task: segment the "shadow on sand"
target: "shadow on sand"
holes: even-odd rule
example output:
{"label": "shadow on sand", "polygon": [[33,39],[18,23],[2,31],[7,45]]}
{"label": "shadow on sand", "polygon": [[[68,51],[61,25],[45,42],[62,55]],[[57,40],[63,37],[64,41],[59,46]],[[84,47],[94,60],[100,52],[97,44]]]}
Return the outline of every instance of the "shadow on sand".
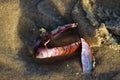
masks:
{"label": "shadow on sand", "polygon": [[[63,25],[65,24],[75,22],[72,20],[71,13],[72,9],[71,9],[75,4],[78,1],[76,0],[70,0],[69,4],[63,0],[58,0],[58,1],[62,2],[65,9],[64,14],[60,11],[59,7],[59,5],[57,9],[56,5],[58,4],[57,2],[55,6],[55,0],[20,0],[20,6],[22,15],[21,15],[18,26],[18,34],[23,42],[24,44],[20,51],[19,50],[19,55],[18,55],[20,60],[23,61],[25,68],[26,68],[25,75],[29,77],[29,76],[33,75],[42,76],[48,76],[53,74],[54,73],[59,73],[68,74],[64,77],[68,77],[65,79],[72,80],[70,79],[79,80],[77,79],[83,80],[85,79],[83,78],[80,79],[81,75],[81,69],[80,65],[79,56],[77,57],[75,56],[67,58],[68,59],[62,58],[64,60],[53,60],[53,61],[49,59],[46,61],[47,60],[37,60],[33,57],[31,53],[33,53],[33,48],[32,46],[34,45],[35,41],[39,34],[39,28],[44,27],[48,32],[55,28],[59,25]],[[114,71],[112,72],[104,73],[91,76],[93,77],[88,79],[89,80],[113,80],[112,78],[119,73],[118,71]],[[77,72],[77,69],[79,73],[80,71],[80,75],[74,75]],[[71,65],[71,67],[70,68],[66,68],[66,65]],[[72,75],[73,75],[75,76],[69,76]],[[106,76],[110,75],[109,76],[109,77]],[[68,75],[69,73],[70,75]],[[70,9],[67,9],[68,8]],[[44,62],[45,61],[45,64]]]}
{"label": "shadow on sand", "polygon": [[[64,17],[57,9],[52,0],[31,0],[20,0],[20,4],[21,10],[22,15],[21,15],[18,26],[18,34],[23,42],[24,44],[20,51],[19,52],[19,57],[21,61],[23,61],[24,64],[26,68],[26,75],[40,75],[38,76],[45,75],[49,75],[53,73],[64,73],[67,63],[71,65],[74,60],[75,62],[78,61],[79,63],[79,58],[74,56],[75,57],[67,57],[67,61],[66,58],[61,58],[60,61],[56,59],[38,60],[34,58],[32,52],[33,54],[33,48],[32,46],[34,45],[35,41],[39,34],[39,28],[43,27],[47,30],[49,31],[53,29],[59,25],[61,25],[73,22],[71,16],[69,19],[68,15],[71,15],[71,9],[66,10]],[[67,4],[67,6],[64,5],[65,9],[66,8],[72,4],[72,8],[73,6],[77,0],[76,1],[70,2],[72,3]],[[40,8],[48,7],[45,9],[48,9],[48,13],[46,13],[46,10],[42,9],[39,10],[38,8],[39,4],[41,6]],[[56,15],[60,17],[55,17]],[[49,5],[47,4],[50,3]],[[42,12],[39,11],[41,10]],[[53,18],[55,19],[52,19]],[[80,66],[79,67],[80,69]]]}

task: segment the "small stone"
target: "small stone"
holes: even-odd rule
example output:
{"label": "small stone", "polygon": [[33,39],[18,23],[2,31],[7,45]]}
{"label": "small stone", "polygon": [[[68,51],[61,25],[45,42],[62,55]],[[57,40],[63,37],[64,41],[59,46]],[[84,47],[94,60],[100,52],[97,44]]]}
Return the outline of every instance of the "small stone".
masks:
{"label": "small stone", "polygon": [[71,67],[68,65],[67,63],[67,67]]}
{"label": "small stone", "polygon": [[77,72],[76,75],[79,75],[81,73]]}

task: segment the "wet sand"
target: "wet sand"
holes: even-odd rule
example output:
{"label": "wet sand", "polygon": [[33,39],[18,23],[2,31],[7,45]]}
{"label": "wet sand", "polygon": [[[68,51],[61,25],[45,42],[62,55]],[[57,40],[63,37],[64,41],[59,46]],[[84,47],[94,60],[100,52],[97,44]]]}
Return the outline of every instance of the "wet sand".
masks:
{"label": "wet sand", "polygon": [[[33,45],[35,41],[39,34],[39,28],[44,27],[48,32],[55,28],[59,25],[65,25],[63,24],[73,23],[74,21],[71,15],[73,15],[71,13],[73,8],[77,2],[77,0],[25,0],[0,0],[0,80],[120,80],[120,50],[115,50],[105,45],[103,45],[99,47],[93,47],[92,50],[94,55],[96,59],[96,66],[91,75],[89,78],[85,78],[82,72],[80,61],[79,52],[75,55],[68,57],[63,58],[61,59],[57,58],[52,60],[53,59],[43,60],[38,60],[33,57]],[[69,33],[68,35],[67,33],[67,37],[70,37]]]}

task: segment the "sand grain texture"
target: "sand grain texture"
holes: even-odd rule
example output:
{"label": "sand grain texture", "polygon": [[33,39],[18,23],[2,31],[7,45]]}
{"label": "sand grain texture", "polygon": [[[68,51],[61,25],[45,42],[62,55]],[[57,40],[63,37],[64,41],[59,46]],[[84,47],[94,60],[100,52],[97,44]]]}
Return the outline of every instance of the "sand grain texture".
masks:
{"label": "sand grain texture", "polygon": [[[90,7],[92,3],[96,4],[103,3],[105,4],[109,2],[108,0],[103,1],[103,0],[99,2],[98,0],[95,3],[94,0],[83,0],[87,2],[84,2],[80,0],[0,0],[0,80],[119,80],[120,78],[120,62],[119,58],[120,58],[119,36],[119,32],[113,32],[115,31],[119,31],[119,28],[114,27],[110,24],[111,20],[116,20],[115,15],[109,16],[106,11],[106,13],[102,13],[101,7],[99,12],[97,12],[95,8],[91,7],[87,8],[89,5]],[[91,45],[94,56],[95,54],[96,62],[96,67],[94,71],[93,72],[91,77],[86,79],[82,74],[82,73],[81,67],[79,59],[81,59],[75,55],[67,58],[62,59],[64,60],[59,59],[51,60],[53,59],[43,60],[37,60],[33,57],[32,52],[33,54],[33,46],[37,37],[40,34],[39,29],[42,27],[46,29],[49,32],[54,29],[59,25],[61,26],[69,23],[73,23],[74,22],[78,22],[79,24],[79,28],[81,36],[85,38]],[[57,45],[60,45],[62,41],[64,46],[64,44],[67,44],[75,41],[79,38],[73,35],[79,34],[76,32],[77,33],[72,33],[72,37],[76,38],[73,41],[71,38],[71,31],[69,31],[62,37],[58,39],[53,40],[53,44],[57,43]],[[114,11],[114,7],[106,6],[105,6],[112,10]],[[118,17],[119,15],[119,11],[115,12]],[[101,14],[105,14],[104,19],[101,15],[100,17]],[[107,19],[110,18],[110,22],[105,20],[109,20]],[[89,3],[87,4],[83,6],[84,3]],[[108,4],[112,6],[112,3]],[[120,5],[118,4],[117,4],[118,8]],[[116,26],[116,23],[112,24]],[[103,9],[105,9],[106,10],[107,9],[103,7]],[[115,28],[115,30],[111,29]],[[115,9],[117,10],[117,7]],[[107,17],[105,16],[108,15]]]}

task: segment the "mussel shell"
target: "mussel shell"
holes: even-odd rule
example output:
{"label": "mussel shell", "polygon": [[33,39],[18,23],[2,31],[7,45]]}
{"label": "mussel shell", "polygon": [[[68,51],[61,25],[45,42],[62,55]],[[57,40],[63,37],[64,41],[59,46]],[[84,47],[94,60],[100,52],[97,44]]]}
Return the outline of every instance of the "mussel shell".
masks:
{"label": "mussel shell", "polygon": [[47,47],[58,47],[63,46],[76,42],[80,40],[80,37],[79,33],[78,28],[73,28],[71,29],[66,31],[62,33],[55,37],[53,37],[47,45]]}

